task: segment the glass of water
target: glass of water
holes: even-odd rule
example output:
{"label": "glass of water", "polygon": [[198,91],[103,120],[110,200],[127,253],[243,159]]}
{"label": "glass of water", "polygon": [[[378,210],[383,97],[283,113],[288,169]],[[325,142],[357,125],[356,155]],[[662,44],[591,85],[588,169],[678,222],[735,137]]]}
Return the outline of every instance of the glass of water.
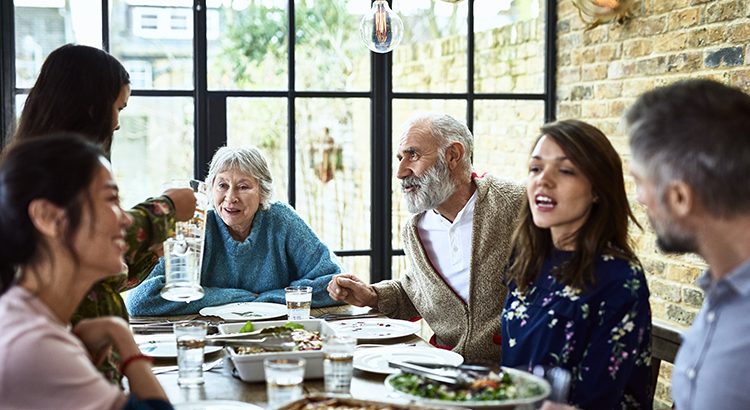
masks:
{"label": "glass of water", "polygon": [[202,181],[192,180],[173,180],[162,186],[163,189],[170,188],[191,188],[195,193],[197,203],[194,215],[189,221],[175,223],[175,235],[164,242],[165,277],[166,283],[160,295],[165,299],[178,302],[189,302],[204,297],[204,291],[200,284],[200,278],[205,238],[206,214],[208,206],[207,186]]}
{"label": "glass of water", "polygon": [[357,339],[351,336],[345,335],[330,335],[323,339],[324,371],[325,391],[329,393],[341,393],[346,394],[350,393],[350,389],[353,372],[353,356],[356,345]]}
{"label": "glass of water", "polygon": [[203,371],[202,367],[204,362],[204,349],[207,331],[207,322],[203,321],[186,321],[184,322],[178,322],[173,325],[177,345],[178,373],[178,385],[186,387],[192,387],[204,384]]}
{"label": "glass of water", "polygon": [[267,389],[268,405],[275,408],[281,404],[301,398],[303,395],[302,383],[303,383],[306,361],[303,359],[264,359],[264,367]]}
{"label": "glass of water", "polygon": [[310,315],[312,292],[312,287],[308,286],[291,286],[285,288],[286,300],[288,311],[288,320],[302,320],[309,319]]}

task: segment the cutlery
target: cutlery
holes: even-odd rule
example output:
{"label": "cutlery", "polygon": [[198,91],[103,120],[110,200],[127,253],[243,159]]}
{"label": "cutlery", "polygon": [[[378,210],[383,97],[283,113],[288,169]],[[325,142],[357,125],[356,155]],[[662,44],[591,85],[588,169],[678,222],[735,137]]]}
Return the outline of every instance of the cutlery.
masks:
{"label": "cutlery", "polygon": [[359,314],[345,314],[325,313],[325,314],[315,317],[317,319],[321,319],[326,321],[341,320],[351,319],[368,318],[375,318],[379,316],[378,314],[371,314],[367,313]]}
{"label": "cutlery", "polygon": [[292,350],[296,345],[290,333],[284,334],[274,334],[254,335],[254,338],[249,338],[233,337],[236,335],[216,335],[212,337],[206,337],[206,345],[217,346],[257,347],[270,348],[282,350]]}
{"label": "cutlery", "polygon": [[[178,365],[173,365],[171,366],[165,366],[153,368],[153,374],[158,374],[165,373],[173,371],[178,370]],[[224,359],[220,358],[214,361],[202,364],[202,369],[204,372],[209,371],[213,369],[222,363]]]}
{"label": "cutlery", "polygon": [[406,361],[403,363],[407,363],[431,369],[445,369],[456,370],[486,374],[490,373],[490,368],[485,366],[469,365],[463,364],[459,365],[455,365],[421,362]]}
{"label": "cutlery", "polygon": [[372,348],[381,347],[412,347],[418,345],[415,343],[399,343],[395,344],[360,344],[356,345],[355,350],[358,349]]}
{"label": "cutlery", "polygon": [[398,362],[388,361],[390,367],[397,368],[407,373],[413,374],[425,377],[432,380],[447,384],[459,386],[467,385],[468,381],[458,372],[453,375],[442,373],[438,373],[433,369],[423,367],[405,362]]}

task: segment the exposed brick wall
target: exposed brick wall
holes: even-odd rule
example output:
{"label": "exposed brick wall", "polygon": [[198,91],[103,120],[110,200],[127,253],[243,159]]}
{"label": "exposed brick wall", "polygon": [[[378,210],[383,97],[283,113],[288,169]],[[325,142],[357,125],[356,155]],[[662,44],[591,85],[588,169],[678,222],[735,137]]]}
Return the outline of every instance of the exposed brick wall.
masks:
{"label": "exposed brick wall", "polygon": [[[634,16],[621,25],[609,23],[587,31],[571,0],[561,0],[558,4],[558,90],[557,113],[559,119],[578,118],[598,126],[610,137],[627,165],[630,156],[626,138],[620,124],[623,111],[643,92],[685,78],[710,78],[749,90],[750,74],[747,57],[750,34],[750,3],[745,1],[661,0],[643,0],[634,6]],[[679,257],[662,255],[654,246],[655,236],[649,225],[643,208],[634,202],[635,192],[633,180],[626,174],[628,191],[639,221],[646,228],[644,232],[632,230],[639,255],[646,268],[654,316],[685,325],[690,325],[701,305],[704,295],[693,283],[707,265],[695,255]],[[670,365],[663,365],[654,408],[667,408],[671,407]]]}

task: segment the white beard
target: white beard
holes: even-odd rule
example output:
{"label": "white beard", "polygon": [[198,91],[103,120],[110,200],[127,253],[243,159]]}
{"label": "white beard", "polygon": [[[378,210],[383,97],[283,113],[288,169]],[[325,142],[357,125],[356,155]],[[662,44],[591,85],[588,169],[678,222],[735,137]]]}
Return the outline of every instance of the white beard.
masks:
{"label": "white beard", "polygon": [[[404,177],[401,181],[401,190],[404,195],[405,204],[407,209],[410,213],[415,214],[438,208],[442,204],[456,191],[456,186],[453,180],[447,163],[444,157],[439,156],[438,161],[433,166],[418,177],[414,176],[410,176]],[[415,187],[411,192],[405,192],[407,187]]]}

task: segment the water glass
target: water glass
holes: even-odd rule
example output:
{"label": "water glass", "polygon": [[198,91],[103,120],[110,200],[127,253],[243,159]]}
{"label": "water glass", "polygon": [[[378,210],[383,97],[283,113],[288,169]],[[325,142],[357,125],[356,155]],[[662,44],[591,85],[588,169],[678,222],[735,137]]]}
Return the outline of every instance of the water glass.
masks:
{"label": "water glass", "polygon": [[353,356],[357,339],[351,336],[345,335],[331,335],[323,339],[324,371],[325,391],[329,393],[338,393],[349,394],[353,372]]}
{"label": "water glass", "polygon": [[207,331],[207,322],[203,321],[187,321],[183,322],[178,322],[173,325],[177,345],[178,377],[178,385],[186,387],[195,387],[204,383],[203,372],[202,368],[204,361],[204,349]]}
{"label": "water glass", "polygon": [[175,227],[175,235],[164,242],[165,279],[166,283],[160,295],[165,299],[178,302],[189,302],[204,297],[204,291],[200,284],[200,278],[205,238],[206,214],[208,203],[207,187],[202,181],[190,180],[174,180],[162,186],[163,189],[170,188],[191,188],[195,192],[197,203],[193,218],[188,221],[176,222]]}
{"label": "water glass", "polygon": [[268,404],[272,407],[276,407],[284,403],[302,398],[303,394],[302,383],[303,383],[306,361],[303,359],[264,359],[264,367],[267,390]]}
{"label": "water glass", "polygon": [[286,302],[288,310],[288,320],[302,320],[309,319],[310,313],[312,294],[312,287],[308,286],[291,286],[285,288],[286,296]]}

